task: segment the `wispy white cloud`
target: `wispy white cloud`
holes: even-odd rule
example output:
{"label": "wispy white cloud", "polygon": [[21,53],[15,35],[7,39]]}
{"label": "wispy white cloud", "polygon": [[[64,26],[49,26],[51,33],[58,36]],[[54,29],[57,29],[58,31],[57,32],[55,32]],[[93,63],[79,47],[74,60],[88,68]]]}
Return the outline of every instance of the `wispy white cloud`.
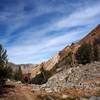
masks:
{"label": "wispy white cloud", "polygon": [[[3,12],[0,16],[1,20],[0,21],[4,22],[8,29],[5,36],[6,36],[5,40],[2,40],[7,46],[9,58],[10,61],[18,63],[34,63],[49,59],[52,55],[63,48],[68,44],[74,41],[78,40],[84,36],[94,27],[99,23],[100,23],[99,16],[100,18],[100,3],[94,3],[94,4],[90,2],[90,3],[84,6],[81,5],[84,4],[80,2],[78,3],[74,3],[72,2],[71,4],[65,3],[59,3],[59,6],[55,6],[55,1],[52,2],[54,3],[49,3],[45,4],[42,0],[42,2],[37,2],[33,3],[33,1],[29,4],[33,4],[29,7],[33,7],[34,5],[35,9],[31,9],[31,12],[26,12],[25,9],[26,5],[27,7],[27,3],[25,2],[20,3],[20,4],[17,9],[17,6],[15,7],[17,10],[7,11]],[[42,20],[38,22],[35,22],[37,18],[37,20],[41,19]],[[46,22],[46,18],[50,18],[50,20],[47,20]],[[52,18],[50,15],[51,13],[53,16]],[[82,26],[84,27],[82,28],[78,28]],[[42,21],[43,18],[43,23]]]}
{"label": "wispy white cloud", "polygon": [[[29,59],[28,60],[30,59],[29,63],[30,61],[30,63],[33,62],[33,61],[32,61],[34,57],[35,59],[34,58],[34,62],[35,64],[37,62],[35,61],[36,58],[40,58],[39,59],[41,58],[41,60],[37,61],[38,62],[41,61],[39,62],[43,61],[43,57],[45,57],[47,53],[48,55],[50,52],[53,53],[53,54],[59,52],[57,51],[62,49],[67,45],[73,41],[75,41],[79,39],[81,38],[79,37],[83,36],[79,34],[82,32],[84,32],[84,31],[82,28],[81,30],[71,31],[69,31],[63,35],[52,38],[49,37],[49,38],[44,37],[43,39],[45,40],[41,42],[37,45],[32,44],[28,45],[16,46],[9,48],[8,49],[8,53],[11,57],[12,59],[10,60],[14,60],[17,59],[16,63],[20,62],[21,57],[23,60]],[[48,58],[48,57],[44,59],[46,60],[50,58]],[[53,56],[52,54],[51,56]]]}
{"label": "wispy white cloud", "polygon": [[[32,42],[34,37],[34,41],[36,37],[37,39],[35,40],[38,40],[42,38],[42,36],[44,36],[48,33],[52,32],[53,31],[59,31],[65,29],[63,28],[68,28],[80,26],[86,26],[99,23],[98,21],[100,14],[99,10],[97,9],[100,9],[100,4],[96,4],[98,5],[90,6],[89,7],[82,9],[81,7],[81,9],[76,11],[69,15],[64,17],[65,18],[61,18],[57,20],[52,20],[54,21],[45,24],[41,27],[34,30],[34,27],[29,28],[22,32],[20,34],[17,40],[16,39],[16,43],[20,43],[18,42],[22,41],[26,44]],[[18,23],[16,27],[15,25],[15,29],[23,25],[19,23],[19,26]],[[28,41],[23,41],[25,40],[30,40]],[[26,23],[23,23],[24,21],[22,23],[24,24]],[[13,29],[14,31],[14,26]],[[27,36],[28,34],[28,38]]]}
{"label": "wispy white cloud", "polygon": [[97,15],[99,20],[100,13],[99,8],[100,10],[100,4],[98,4],[93,6],[92,6],[78,10],[70,15],[68,16],[63,18],[63,19],[58,22],[58,28],[61,28],[68,27],[66,28],[71,27],[78,26],[91,24],[97,22],[97,18],[96,20],[95,18]]}

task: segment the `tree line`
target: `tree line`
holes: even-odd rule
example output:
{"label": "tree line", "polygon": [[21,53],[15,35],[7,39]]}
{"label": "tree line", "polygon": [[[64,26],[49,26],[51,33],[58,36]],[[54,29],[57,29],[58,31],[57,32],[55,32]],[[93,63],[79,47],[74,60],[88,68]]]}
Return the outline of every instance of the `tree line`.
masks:
{"label": "tree line", "polygon": [[99,61],[100,59],[100,37],[96,38],[92,43],[85,43],[80,46],[82,47],[79,47],[78,51],[77,51],[75,56],[76,56],[77,63],[80,64],[85,64],[90,63],[94,61]]}

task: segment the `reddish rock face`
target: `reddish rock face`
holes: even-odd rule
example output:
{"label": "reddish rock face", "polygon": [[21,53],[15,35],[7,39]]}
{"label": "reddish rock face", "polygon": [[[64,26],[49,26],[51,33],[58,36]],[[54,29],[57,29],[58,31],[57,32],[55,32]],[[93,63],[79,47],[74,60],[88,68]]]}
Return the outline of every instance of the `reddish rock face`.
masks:
{"label": "reddish rock face", "polygon": [[31,72],[32,75],[30,76],[32,77],[36,76],[39,72],[40,74],[40,68],[43,67],[45,68],[43,69],[49,70],[53,68],[55,64],[59,62],[59,61],[63,61],[62,60],[69,52],[73,52],[71,53],[75,54],[79,47],[84,43],[92,43],[94,40],[95,39],[99,37],[100,37],[100,25],[98,25],[95,29],[90,32],[90,33],[77,43],[73,44],[70,46],[65,47],[63,50],[58,53],[53,57],[49,60],[38,65],[36,66],[38,67],[33,68],[33,70]]}
{"label": "reddish rock face", "polygon": [[60,57],[60,61],[70,52],[72,52],[74,55],[80,46],[80,44],[74,44],[68,47],[66,47],[61,51],[59,53]]}
{"label": "reddish rock face", "polygon": [[65,47],[62,51],[59,52],[60,58],[61,61],[69,52],[73,52],[71,53],[75,54],[79,47],[84,43],[92,43],[94,40],[95,39],[99,37],[100,37],[100,25],[99,25],[86,36],[76,44],[73,44],[70,46]]}
{"label": "reddish rock face", "polygon": [[90,41],[90,43],[94,41],[94,39],[98,38],[99,36],[100,38],[100,24],[86,36],[81,40],[80,39],[80,44],[87,43],[89,43]]}

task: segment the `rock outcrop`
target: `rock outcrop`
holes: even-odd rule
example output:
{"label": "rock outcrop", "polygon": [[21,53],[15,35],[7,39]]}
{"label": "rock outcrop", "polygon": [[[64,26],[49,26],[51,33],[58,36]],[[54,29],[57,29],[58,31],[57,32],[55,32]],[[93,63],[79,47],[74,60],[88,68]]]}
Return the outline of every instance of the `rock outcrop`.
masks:
{"label": "rock outcrop", "polygon": [[51,90],[56,92],[59,91],[63,90],[65,88],[77,87],[78,88],[89,88],[91,89],[93,87],[99,87],[100,85],[100,62],[92,62],[94,63],[83,65],[79,65],[76,67],[70,68],[66,70],[67,69],[65,69],[59,73],[56,74],[49,79],[47,83],[42,85],[41,88],[45,88],[43,89],[49,88]]}
{"label": "rock outcrop", "polygon": [[46,62],[41,62],[43,63],[39,64],[31,70],[31,76],[34,77],[41,72],[40,70],[42,66],[45,70],[46,70],[50,71],[55,65],[55,64],[59,62],[59,57],[60,57],[58,53],[56,55]]}

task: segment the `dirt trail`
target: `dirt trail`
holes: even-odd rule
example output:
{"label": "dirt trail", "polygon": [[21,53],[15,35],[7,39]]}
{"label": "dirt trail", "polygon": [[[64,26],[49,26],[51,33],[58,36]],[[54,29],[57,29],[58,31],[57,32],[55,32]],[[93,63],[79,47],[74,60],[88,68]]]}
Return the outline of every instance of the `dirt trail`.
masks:
{"label": "dirt trail", "polygon": [[25,86],[19,85],[15,85],[15,88],[8,88],[6,89],[8,92],[4,94],[0,97],[0,100],[39,100],[37,99],[37,95],[38,94],[31,92],[31,87],[27,86],[23,85]]}
{"label": "dirt trail", "polygon": [[24,96],[26,99],[24,100],[36,100],[36,98],[35,94],[33,94],[29,88],[24,86],[25,87],[21,87],[21,92]]}

